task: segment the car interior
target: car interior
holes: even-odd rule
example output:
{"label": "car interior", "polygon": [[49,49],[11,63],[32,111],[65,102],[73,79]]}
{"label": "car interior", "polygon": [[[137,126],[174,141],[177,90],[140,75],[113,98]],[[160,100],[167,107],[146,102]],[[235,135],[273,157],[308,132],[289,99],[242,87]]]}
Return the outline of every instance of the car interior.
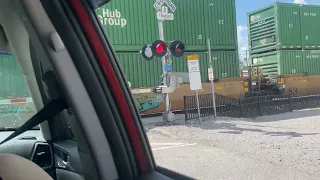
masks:
{"label": "car interior", "polygon": [[[57,142],[53,145],[49,142],[55,135],[59,136],[60,132],[53,134],[48,122],[41,123],[41,129],[30,130],[4,143],[0,147],[0,151],[3,157],[0,161],[1,166],[0,175],[2,179],[29,179],[46,179],[50,178],[65,179],[83,179],[79,155],[76,142],[69,140],[64,140]],[[0,31],[0,43],[2,52],[9,52],[15,55],[21,68],[33,100],[36,110],[40,110],[43,106],[44,101],[43,98],[57,98],[53,96],[64,94],[53,89],[57,89],[56,83],[56,79],[50,70],[50,65],[40,61],[31,42],[30,32],[27,32],[25,24],[30,23],[23,12],[23,7],[27,1],[20,1],[0,0],[0,20],[1,24]],[[5,160],[8,154],[14,154],[24,158],[18,158],[16,163],[8,166],[8,161]],[[54,117],[56,121],[62,122],[62,116],[69,120],[72,120],[72,114],[65,109],[60,116]],[[41,89],[44,85],[38,86],[40,81],[54,84],[47,85],[48,91],[54,91],[53,94],[41,94],[45,89]],[[35,168],[32,163],[25,162],[24,159],[30,160],[47,172],[50,176],[46,176]],[[0,131],[0,140],[2,141],[12,133],[11,131]],[[60,127],[54,127],[54,131],[63,130],[70,127],[70,121],[69,124],[61,124]],[[47,77],[42,74],[45,70],[50,75]],[[25,170],[17,173],[14,169]],[[45,18],[40,20],[45,24]],[[14,174],[9,175],[5,174],[10,172]],[[51,123],[54,126],[59,123]],[[55,169],[56,166],[60,169]],[[31,170],[33,166],[34,171]],[[64,170],[70,170],[68,172]]]}
{"label": "car interior", "polygon": [[0,132],[0,179],[6,180],[13,179],[55,179],[59,180],[96,179],[136,179],[142,177],[146,179],[170,179],[165,176],[152,173],[155,166],[145,134],[122,72],[114,58],[114,54],[97,18],[93,13],[95,8],[109,1],[103,0],[0,0],[0,53],[10,53],[15,56],[23,74],[34,104],[37,113],[28,121],[16,130],[8,129]]}

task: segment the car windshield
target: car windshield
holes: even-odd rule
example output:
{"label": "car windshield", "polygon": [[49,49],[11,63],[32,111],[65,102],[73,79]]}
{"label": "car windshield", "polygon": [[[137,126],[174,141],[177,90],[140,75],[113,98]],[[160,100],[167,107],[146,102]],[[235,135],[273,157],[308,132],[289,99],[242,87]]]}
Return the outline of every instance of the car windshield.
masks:
{"label": "car windshield", "polygon": [[22,72],[18,62],[14,55],[10,54],[0,54],[0,130],[13,130],[19,127],[23,124],[35,114],[35,110],[32,99],[30,95],[29,91]]}

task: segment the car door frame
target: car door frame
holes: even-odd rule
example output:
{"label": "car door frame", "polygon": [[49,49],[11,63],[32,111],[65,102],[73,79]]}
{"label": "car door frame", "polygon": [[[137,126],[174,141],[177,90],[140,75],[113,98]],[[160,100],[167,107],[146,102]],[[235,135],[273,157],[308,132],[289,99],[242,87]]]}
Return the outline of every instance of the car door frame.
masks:
{"label": "car door frame", "polygon": [[75,135],[77,142],[78,149],[81,150],[80,155],[80,161],[83,167],[87,166],[90,167],[84,174],[85,178],[90,179],[118,179],[118,175],[109,143],[107,139],[89,95],[69,54],[63,43],[47,15],[40,1],[41,0],[35,0],[31,1],[27,0],[22,0],[18,3],[14,4],[17,11],[30,37],[30,39],[36,50],[40,58],[45,58],[49,60],[60,84],[68,101],[70,106],[74,111],[77,117],[77,123],[80,127],[78,132]]}
{"label": "car door frame", "polygon": [[[39,38],[39,41],[34,40],[34,43],[43,48],[47,54],[59,81],[74,112],[80,129],[83,134],[83,138],[79,136],[79,132],[75,132],[75,138],[80,149],[85,149],[83,144],[87,145],[88,150],[87,155],[90,156],[98,179],[190,179],[190,178],[175,172],[162,168],[156,166],[148,140],[145,132],[137,109],[135,105],[124,76],[116,59],[115,54],[89,0],[41,0],[41,6],[35,1],[22,0],[24,8],[26,9],[26,16],[30,18],[30,24],[37,27],[30,27]],[[37,17],[33,12],[34,8],[39,8],[43,10],[41,18]],[[40,21],[47,18],[51,20],[42,28]],[[89,161],[80,156],[82,164]],[[84,172],[86,178],[91,172]]]}

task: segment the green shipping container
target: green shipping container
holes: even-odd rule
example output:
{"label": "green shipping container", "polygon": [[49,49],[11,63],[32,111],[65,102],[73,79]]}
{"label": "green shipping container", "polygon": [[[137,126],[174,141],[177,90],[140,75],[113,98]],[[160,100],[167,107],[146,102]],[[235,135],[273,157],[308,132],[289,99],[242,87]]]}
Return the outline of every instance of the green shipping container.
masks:
{"label": "green shipping container", "polygon": [[307,51],[303,51],[303,55],[305,66],[304,64],[305,70],[304,72],[306,72],[310,75],[320,75],[320,51],[318,50],[305,50]]}
{"label": "green shipping container", "polygon": [[17,61],[15,57],[11,55],[0,55],[0,83],[1,81],[0,90],[0,99],[6,99],[24,97],[30,97],[30,95],[24,78]]}
{"label": "green shipping container", "polygon": [[320,6],[304,5],[301,8],[301,31],[302,43],[303,49],[319,49],[320,47],[320,30],[319,32],[320,26]]}
{"label": "green shipping container", "polygon": [[131,87],[134,88],[152,87],[160,85],[161,81],[162,69],[162,63],[160,59],[158,58],[154,58],[153,60],[149,61],[144,60],[140,53],[117,53],[117,58],[121,65],[122,69],[124,72],[128,81],[131,83]]}
{"label": "green shipping container", "polygon": [[[214,71],[214,77],[215,79],[224,78],[228,78],[239,77],[240,73],[239,72],[239,64],[238,55],[236,51],[212,51],[212,60]],[[181,58],[173,58],[172,64],[173,66],[173,71],[176,72],[188,72],[187,61],[186,57],[189,55],[194,54],[198,54],[199,56],[199,62],[200,66],[201,78],[203,83],[208,82],[209,82],[208,75],[208,70],[209,66],[208,59],[208,53],[204,52],[191,52],[185,54],[185,57]]]}
{"label": "green shipping container", "polygon": [[320,75],[320,51],[316,50],[307,50],[303,51],[299,50],[278,50],[280,51],[275,51],[267,53],[252,56],[253,68],[258,66],[262,68],[265,76],[273,75],[294,74],[303,73],[307,73],[310,75]]}
{"label": "green shipping container", "polygon": [[99,18],[102,25],[104,26],[106,33],[111,41],[113,48],[117,51],[139,51],[142,47],[144,45],[153,41],[158,38],[157,20],[156,13],[153,7],[154,1],[146,0],[139,0],[135,1],[131,0],[113,0],[106,5],[96,10]]}
{"label": "green shipping container", "polygon": [[[168,20],[163,22],[164,34],[165,41],[180,40],[186,44],[186,51],[203,51],[207,49],[207,38],[211,38],[211,48],[217,50],[237,50],[237,44],[236,19],[235,4],[235,0],[171,0],[177,9],[173,12],[169,9],[169,13],[174,13],[174,20]],[[156,10],[153,6],[155,1],[145,0],[115,0],[102,7],[97,10],[98,17],[104,26],[105,30],[111,41],[116,52],[135,52],[140,51],[143,45],[151,43],[159,38],[157,16]]]}
{"label": "green shipping container", "polygon": [[262,9],[252,12],[248,14],[248,21],[249,43],[249,48],[252,54],[265,51],[277,49],[302,49],[301,30],[301,23],[300,18],[301,10],[301,6],[296,4],[281,3],[277,2],[272,5]]}
{"label": "green shipping container", "polygon": [[283,3],[275,3],[272,5],[248,14],[249,42],[251,53],[255,53],[278,49],[302,49],[311,50],[320,48],[320,19],[319,21],[320,13],[320,6],[308,5],[302,5]]}
{"label": "green shipping container", "polygon": [[171,1],[177,5],[177,9],[174,13],[175,21],[165,21],[164,26],[165,40],[173,40],[178,39],[183,41],[187,45],[187,49],[191,51],[206,50],[207,48],[207,39],[210,38],[211,42],[211,48],[215,50],[233,50],[237,49],[237,40],[236,21],[235,0],[196,0],[198,1],[190,0],[173,0]]}
{"label": "green shipping container", "polygon": [[[149,61],[144,60],[139,53],[117,53],[117,57],[125,74],[127,79],[131,84],[131,88],[142,88],[158,86],[161,82],[162,68],[161,58],[154,58],[153,60]],[[214,74],[215,78],[226,78],[239,77],[239,64],[238,55],[236,51],[212,51],[212,60],[214,68]],[[209,82],[208,77],[208,54],[205,52],[190,52],[185,54],[183,57],[177,58],[176,57],[172,58],[172,66],[173,72],[188,72],[187,61],[186,57],[191,54],[198,54],[199,56],[201,76],[202,82]]]}

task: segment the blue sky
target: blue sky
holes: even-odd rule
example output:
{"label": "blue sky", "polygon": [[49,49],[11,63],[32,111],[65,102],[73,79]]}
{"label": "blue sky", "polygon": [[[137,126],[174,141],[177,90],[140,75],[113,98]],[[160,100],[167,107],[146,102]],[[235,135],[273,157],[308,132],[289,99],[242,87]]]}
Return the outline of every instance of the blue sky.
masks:
{"label": "blue sky", "polygon": [[[237,21],[238,38],[239,46],[239,50],[242,51],[247,48],[248,41],[247,38],[247,28],[246,30],[247,25],[246,16],[247,12],[249,12],[257,9],[262,8],[271,4],[277,0],[241,0],[236,0]],[[320,5],[320,0],[278,0],[279,1],[279,2],[298,3],[303,4]]]}

